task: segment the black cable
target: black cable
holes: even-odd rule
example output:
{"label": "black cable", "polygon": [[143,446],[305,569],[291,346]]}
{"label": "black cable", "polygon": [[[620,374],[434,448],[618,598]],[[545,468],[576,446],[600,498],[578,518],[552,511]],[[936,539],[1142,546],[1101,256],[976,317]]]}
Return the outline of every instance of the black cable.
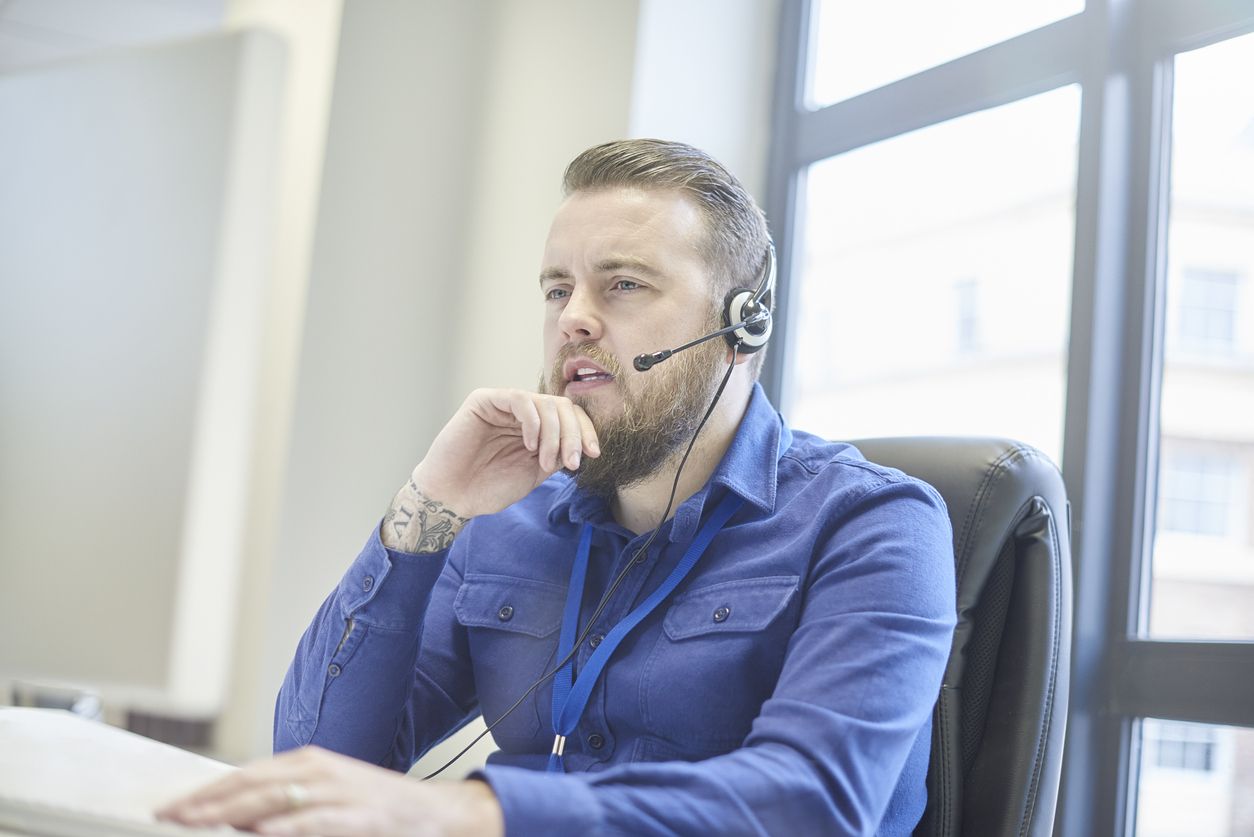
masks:
{"label": "black cable", "polygon": [[577,637],[567,655],[551,670],[541,676],[497,719],[447,762],[436,770],[422,778],[423,782],[437,776],[463,756],[502,721],[521,705],[523,701],[547,680],[556,675],[577,653],[608,602],[631,568],[641,562],[669,516],[674,500],[682,471],[693,449],[701,431],[711,415],[722,395],[734,369],[738,353],[739,342],[732,347],[732,357],[727,369],[678,466],[667,503],[661,519],[646,541],[627,563],[603,596],[582,631]]}

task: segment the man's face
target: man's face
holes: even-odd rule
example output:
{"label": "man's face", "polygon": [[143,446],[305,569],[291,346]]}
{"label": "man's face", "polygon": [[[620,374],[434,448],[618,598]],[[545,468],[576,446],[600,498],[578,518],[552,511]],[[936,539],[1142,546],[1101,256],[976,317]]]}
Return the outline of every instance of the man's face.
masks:
{"label": "man's face", "polygon": [[603,454],[597,459],[585,459],[576,477],[584,488],[605,495],[650,475],[694,432],[712,392],[727,345],[716,339],[677,355],[647,372],[637,372],[631,364],[635,356],[677,346],[719,327],[708,268],[701,253],[704,220],[695,206],[677,192],[627,189],[574,193],[557,211],[546,245],[540,282],[545,304],[543,392],[567,396],[585,408],[596,426]]}

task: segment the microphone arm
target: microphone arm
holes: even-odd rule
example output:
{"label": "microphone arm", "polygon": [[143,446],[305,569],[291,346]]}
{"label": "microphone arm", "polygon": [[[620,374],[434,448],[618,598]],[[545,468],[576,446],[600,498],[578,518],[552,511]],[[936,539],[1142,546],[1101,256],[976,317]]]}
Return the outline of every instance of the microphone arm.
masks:
{"label": "microphone arm", "polygon": [[761,311],[739,322],[702,336],[673,349],[668,349],[653,353],[640,354],[633,361],[633,365],[636,370],[642,372],[647,371],[655,365],[669,358],[674,354],[715,338],[763,321],[769,317],[769,312]]}

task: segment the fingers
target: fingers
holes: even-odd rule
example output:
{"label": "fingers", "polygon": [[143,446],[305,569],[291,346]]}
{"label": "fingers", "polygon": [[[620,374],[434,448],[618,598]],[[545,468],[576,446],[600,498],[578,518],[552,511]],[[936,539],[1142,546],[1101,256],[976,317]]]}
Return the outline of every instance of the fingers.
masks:
{"label": "fingers", "polygon": [[[237,827],[252,825],[260,820],[292,810],[293,804],[283,783],[270,781],[256,786],[242,789],[222,799],[206,801],[193,806],[179,809],[172,817],[185,824],[192,825],[225,824]],[[302,804],[317,804],[316,798],[309,792],[309,801]]]}
{"label": "fingers", "polygon": [[584,455],[596,458],[601,452],[595,428],[591,419],[583,408],[565,397],[536,395],[535,400],[537,410],[541,417],[539,463],[545,471],[552,472],[563,466],[573,471],[578,469]]}
{"label": "fingers", "polygon": [[[325,762],[336,759],[315,746],[283,754],[275,758],[247,766],[190,794],[168,804],[154,812],[159,819],[170,819],[189,824],[225,823],[233,825],[247,825],[263,817],[288,810],[294,803],[286,788],[296,785],[308,789],[326,768]],[[313,793],[301,802],[315,802]]]}
{"label": "fingers", "polygon": [[521,391],[513,391],[508,400],[508,410],[519,423],[522,433],[523,442],[527,450],[534,452],[538,450],[542,426],[541,416],[536,404],[529,394]]}
{"label": "fingers", "polygon": [[536,408],[540,415],[541,424],[539,438],[538,458],[540,467],[547,472],[553,472],[560,467],[560,459],[562,435],[561,420],[561,411],[555,398],[539,396],[535,400]]}
{"label": "fingers", "polygon": [[546,472],[551,473],[562,467],[578,469],[584,455],[595,457],[600,455],[599,441],[592,421],[584,409],[567,398],[520,391],[497,390],[484,393],[491,404],[501,415],[501,419],[513,419],[526,449],[536,454],[539,466]]}
{"label": "fingers", "polygon": [[589,456],[595,458],[599,457],[601,452],[597,433],[592,421],[582,406],[572,404],[581,429],[581,435],[583,442],[583,447]]}

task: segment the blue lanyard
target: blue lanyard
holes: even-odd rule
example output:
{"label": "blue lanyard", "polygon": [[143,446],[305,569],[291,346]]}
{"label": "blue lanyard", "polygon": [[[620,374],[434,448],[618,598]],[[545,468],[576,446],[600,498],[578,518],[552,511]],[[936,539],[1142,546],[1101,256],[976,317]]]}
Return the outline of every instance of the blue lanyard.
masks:
{"label": "blue lanyard", "polygon": [[[702,527],[679,563],[661,585],[611,630],[597,647],[572,685],[573,658],[560,668],[554,679],[552,713],[555,741],[547,768],[548,772],[563,772],[563,754],[566,737],[575,730],[596,682],[614,651],[631,630],[659,606],[662,602],[688,575],[716,535],[742,504],[744,500],[730,491]],[[558,644],[557,659],[562,659],[570,653],[578,628],[578,620],[592,538],[592,527],[584,523],[569,588]]]}

